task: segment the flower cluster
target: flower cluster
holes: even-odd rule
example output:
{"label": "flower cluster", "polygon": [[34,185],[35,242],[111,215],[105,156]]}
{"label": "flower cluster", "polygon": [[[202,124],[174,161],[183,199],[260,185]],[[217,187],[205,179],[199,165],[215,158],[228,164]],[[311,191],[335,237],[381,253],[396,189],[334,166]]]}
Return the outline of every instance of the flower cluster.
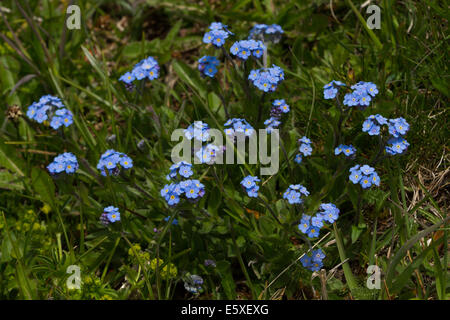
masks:
{"label": "flower cluster", "polygon": [[367,132],[371,136],[380,134],[381,125],[385,125],[389,123],[388,122],[386,118],[378,114],[376,115],[371,115],[364,121],[362,129],[363,132]]}
{"label": "flower cluster", "polygon": [[302,155],[305,156],[310,156],[312,153],[312,149],[313,151],[311,144],[312,144],[310,139],[305,136],[302,137],[302,138],[297,141],[300,143],[299,151],[300,153],[296,155],[295,160],[296,163],[300,164],[302,161]]}
{"label": "flower cluster", "polygon": [[166,178],[169,182],[171,179],[176,180],[178,176],[179,175],[184,178],[188,178],[193,175],[192,166],[192,164],[185,161],[181,161],[179,162],[174,164],[170,167],[170,171],[169,176],[168,174]]}
{"label": "flower cluster", "polygon": [[338,219],[340,211],[334,204],[330,203],[325,203],[320,205],[320,210],[322,210],[318,212],[313,216],[303,215],[299,225],[298,226],[299,230],[303,233],[309,235],[307,236],[311,238],[315,238],[319,236],[320,230],[324,225],[324,222],[332,224]]}
{"label": "flower cluster", "polygon": [[344,82],[333,80],[331,82],[323,86],[324,90],[323,92],[324,96],[324,99],[333,99],[337,96],[338,90],[340,86],[345,86]]}
{"label": "flower cluster", "polygon": [[379,92],[376,85],[371,82],[367,82],[361,81],[351,87],[352,91],[353,92],[345,94],[343,104],[347,106],[357,106],[366,107],[370,105],[372,98],[376,96]]}
{"label": "flower cluster", "polygon": [[133,163],[132,159],[125,154],[111,149],[103,153],[97,165],[97,169],[100,170],[102,175],[106,176],[108,171],[108,175],[118,175],[120,172],[120,167],[126,170],[133,167]]}
{"label": "flower cluster", "polygon": [[386,153],[391,154],[389,155],[394,155],[403,153],[408,147],[410,145],[404,138],[400,137],[396,138],[392,138],[387,141],[388,145],[388,146],[385,147]]}
{"label": "flower cluster", "polygon": [[370,187],[373,185],[379,186],[380,184],[380,178],[374,168],[367,165],[359,166],[361,165],[357,165],[349,169],[350,173],[349,178],[349,180],[353,182],[354,184],[358,184],[358,183],[365,189]]}
{"label": "flower cluster", "polygon": [[176,183],[172,183],[169,185],[166,184],[160,192],[161,195],[166,201],[169,206],[173,206],[177,205],[180,201],[183,195],[184,195],[186,199],[192,202],[195,202],[202,198],[205,193],[205,186],[198,180],[193,180],[189,179]]}
{"label": "flower cluster", "polygon": [[154,272],[158,269],[159,269],[160,276],[164,279],[171,279],[175,278],[178,274],[178,270],[176,266],[172,263],[168,261],[164,267],[162,267],[164,264],[164,260],[159,258],[155,258],[150,261],[149,265],[151,270]]}
{"label": "flower cluster", "polygon": [[284,99],[277,99],[273,101],[272,106],[273,106],[271,110],[271,116],[278,116],[283,113],[287,113],[290,111],[290,107],[289,106]]}
{"label": "flower cluster", "polygon": [[337,147],[336,147],[334,152],[335,154],[336,155],[343,154],[347,157],[349,157],[355,154],[356,150],[356,148],[351,145],[344,145],[342,144]]}
{"label": "flower cluster", "polygon": [[300,196],[303,195],[306,197],[310,194],[308,190],[303,186],[299,184],[295,184],[297,185],[290,185],[283,195],[283,198],[289,200],[287,201],[291,204],[301,204],[303,201]]}
{"label": "flower cluster", "polygon": [[266,125],[266,130],[269,134],[271,133],[273,129],[277,128],[281,123],[280,119],[281,119],[282,114],[286,114],[290,111],[290,107],[289,106],[284,99],[277,99],[273,101],[272,106],[270,113],[270,118],[263,123]]}
{"label": "flower cluster", "polygon": [[201,121],[195,121],[193,124],[189,125],[189,127],[183,131],[186,138],[190,140],[195,139],[203,142],[207,141],[210,137],[209,132],[209,128],[208,124]]}
{"label": "flower cluster", "polygon": [[262,41],[248,40],[242,40],[236,42],[231,46],[230,50],[231,54],[232,54],[238,57],[243,60],[247,60],[250,56],[252,56],[256,58],[260,58],[263,54],[266,49],[266,48]]}
{"label": "flower cluster", "polygon": [[402,136],[406,134],[409,129],[409,125],[404,118],[387,119],[381,115],[377,114],[378,115],[371,115],[365,120],[363,124],[362,131],[367,133],[372,136],[375,135],[379,135],[381,130],[381,125],[388,125],[388,130],[390,135],[392,136],[387,142],[388,145],[385,148],[386,153],[392,155],[401,154],[408,148],[409,144]]}
{"label": "flower cluster", "polygon": [[249,197],[254,197],[254,198],[258,197],[258,194],[259,186],[255,183],[260,181],[260,179],[256,177],[250,175],[246,177],[240,183],[246,192]]}
{"label": "flower cluster", "polygon": [[225,39],[227,39],[230,35],[234,34],[227,29],[227,26],[219,22],[213,22],[209,27],[209,31],[205,34],[203,38],[203,42],[208,44],[211,43],[215,46],[219,48],[222,47],[225,43]]}
{"label": "flower cluster", "polygon": [[47,168],[52,175],[54,175],[59,174],[64,172],[68,174],[70,174],[75,173],[78,168],[78,163],[76,157],[71,153],[66,153],[68,152],[61,154],[54,158],[54,161],[47,166]]}
{"label": "flower cluster", "polygon": [[[160,191],[161,196],[164,197],[169,206],[173,206],[179,203],[183,194],[185,198],[192,202],[198,201],[205,193],[205,186],[198,180],[193,180],[189,179],[176,183],[172,183],[169,185],[166,184]],[[184,161],[171,165],[169,174],[166,178],[168,180],[172,179],[178,181],[178,175],[183,178],[188,178],[193,175],[192,164]]]}
{"label": "flower cluster", "polygon": [[128,85],[130,85],[136,80],[141,80],[145,78],[152,80],[158,78],[159,74],[159,66],[157,60],[150,56],[145,59],[141,60],[140,62],[135,65],[131,72],[127,72],[118,79]]}
{"label": "flower cluster", "polygon": [[109,206],[105,208],[104,208],[103,212],[100,218],[101,223],[105,225],[116,222],[116,221],[120,221],[120,213],[118,208],[113,206]]}
{"label": "flower cluster", "polygon": [[191,293],[196,294],[202,291],[203,280],[200,276],[196,275],[188,275],[184,283],[184,286],[187,291]]}
{"label": "flower cluster", "polygon": [[400,117],[401,118],[389,119],[388,128],[389,126],[389,132],[393,137],[397,138],[402,136],[406,134],[409,129],[409,125],[404,118]]}
{"label": "flower cluster", "polygon": [[280,25],[274,24],[270,25],[262,24],[257,24],[250,30],[248,39],[259,39],[277,42],[280,40],[281,36],[284,32]]}
{"label": "flower cluster", "polygon": [[42,96],[38,102],[33,102],[28,108],[27,112],[27,116],[31,119],[37,121],[38,123],[42,123],[45,121],[50,121],[50,125],[53,129],[58,130],[63,124],[66,128],[73,123],[73,115],[64,105],[58,97],[53,96],[49,95],[44,95],[46,96]]}
{"label": "flower cluster", "polygon": [[303,266],[311,271],[318,271],[323,267],[323,263],[322,261],[325,257],[325,255],[321,249],[311,251],[311,256],[305,254],[300,260]]}
{"label": "flower cluster", "polygon": [[253,70],[249,73],[248,79],[252,81],[254,86],[255,86],[260,90],[266,92],[271,92],[275,91],[280,82],[284,79],[284,73],[282,69],[275,65],[270,68],[264,68]]}
{"label": "flower cluster", "polygon": [[385,147],[386,153],[391,155],[400,154],[404,152],[408,148],[409,144],[402,136],[406,134],[409,129],[409,125],[404,118],[400,117],[401,118],[390,119],[388,124],[389,132],[393,137],[387,141],[388,145]]}
{"label": "flower cluster", "polygon": [[246,137],[247,136],[251,136],[254,132],[254,128],[244,119],[238,118],[232,118],[227,121],[224,125],[225,129],[224,130],[225,134],[230,137],[234,137],[237,133],[244,133]]}
{"label": "flower cluster", "polygon": [[215,160],[217,155],[223,150],[223,147],[221,148],[213,144],[207,144],[206,146],[202,146],[195,154],[202,164],[203,163],[212,164]]}
{"label": "flower cluster", "polygon": [[212,56],[204,56],[198,60],[199,66],[198,64],[198,69],[201,73],[203,76],[207,76],[212,78],[217,72],[217,68],[219,65],[219,61],[216,57]]}
{"label": "flower cluster", "polygon": [[264,121],[264,125],[266,125],[266,130],[269,135],[272,131],[274,129],[278,128],[278,127],[281,123],[278,119],[277,117],[270,117],[270,118]]}

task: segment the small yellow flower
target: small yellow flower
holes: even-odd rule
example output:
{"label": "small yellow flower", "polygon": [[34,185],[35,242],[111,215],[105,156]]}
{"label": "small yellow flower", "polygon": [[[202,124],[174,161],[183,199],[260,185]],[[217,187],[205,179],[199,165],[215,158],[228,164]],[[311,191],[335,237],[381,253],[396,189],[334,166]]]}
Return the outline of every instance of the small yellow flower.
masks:
{"label": "small yellow flower", "polygon": [[51,208],[48,204],[44,204],[44,205],[41,209],[41,211],[45,214],[49,214],[47,213],[51,212]]}
{"label": "small yellow flower", "polygon": [[141,251],[141,246],[138,244],[133,244],[133,245],[128,251],[128,255],[130,256],[134,256],[135,252],[138,253]]}
{"label": "small yellow flower", "polygon": [[40,230],[41,227],[39,223],[35,222],[33,225],[32,229],[34,230],[32,231],[36,231]]}

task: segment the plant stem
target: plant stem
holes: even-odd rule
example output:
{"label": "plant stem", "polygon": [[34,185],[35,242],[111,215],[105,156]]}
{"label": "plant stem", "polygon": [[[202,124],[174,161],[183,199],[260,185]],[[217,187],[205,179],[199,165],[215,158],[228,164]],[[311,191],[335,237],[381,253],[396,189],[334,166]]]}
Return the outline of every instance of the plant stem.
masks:
{"label": "plant stem", "polygon": [[236,241],[235,231],[234,230],[233,223],[230,219],[230,229],[233,243],[234,243],[235,248],[239,263],[247,281],[248,286],[249,286],[252,293],[252,299],[256,299],[257,295],[255,288],[254,288],[249,275],[242,258],[241,253]]}
{"label": "plant stem", "polygon": [[343,267],[344,273],[346,280],[351,292],[354,293],[358,286],[350,267],[348,263],[349,262],[343,262],[347,259],[345,251],[343,242],[338,229],[337,228],[336,223],[333,223],[333,228],[338,249],[340,258],[343,263],[342,267]]}

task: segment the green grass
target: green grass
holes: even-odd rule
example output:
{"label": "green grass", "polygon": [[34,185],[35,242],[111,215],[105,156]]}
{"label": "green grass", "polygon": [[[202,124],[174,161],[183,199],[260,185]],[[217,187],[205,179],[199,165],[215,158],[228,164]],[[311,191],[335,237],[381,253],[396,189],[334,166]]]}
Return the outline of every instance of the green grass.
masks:
{"label": "green grass", "polygon": [[[78,1],[82,14],[82,30],[65,29],[65,2],[49,0],[5,1],[0,4],[0,98],[3,103],[0,122],[0,299],[181,299],[192,297],[182,285],[190,273],[204,278],[203,291],[197,299],[272,299],[281,291],[286,299],[434,299],[448,300],[448,192],[445,188],[448,160],[448,13],[440,1],[376,1],[381,8],[381,30],[369,30],[362,22],[367,16],[359,1],[306,1],[149,1]],[[193,169],[206,188],[206,195],[196,204],[185,203],[170,209],[159,194],[170,166],[171,132],[200,119],[215,128],[223,129],[225,106],[231,117],[245,118],[256,128],[263,128],[273,98],[285,98],[292,111],[283,121],[280,133],[287,156],[280,152],[280,170],[275,176],[261,176],[261,201],[245,197],[239,183],[247,174],[258,175],[260,165],[198,165]],[[212,21],[223,21],[236,35],[227,41],[227,49],[235,40],[246,38],[254,23],[280,24],[285,32],[279,44],[269,45],[268,62],[284,68],[286,78],[274,94],[264,97],[250,84],[248,91],[243,77],[258,64],[248,61],[245,66],[228,62],[221,51],[202,43],[202,35]],[[381,160],[375,167],[381,178],[381,186],[362,192],[348,181],[348,168],[357,163],[370,163],[379,147],[377,139],[361,132],[361,124],[368,115],[378,113],[390,118],[403,117],[412,125],[406,139],[411,144],[406,154]],[[308,242],[301,238],[296,226],[303,212],[314,213],[321,202],[334,202],[342,211],[335,225],[323,228],[318,239],[311,242],[325,251],[326,293],[321,289],[320,277],[312,277],[297,259],[308,251]],[[323,99],[322,86],[333,79],[352,84],[362,80],[376,83],[380,91],[374,102],[366,111],[351,110],[339,126],[341,114],[336,104]],[[45,94],[57,95],[74,114],[74,124],[59,132],[26,118],[27,107]],[[149,54],[157,59],[162,71],[159,79],[141,84],[138,92],[128,92],[117,79]],[[131,156],[135,167],[119,177],[103,178],[95,167],[102,152],[112,148]],[[76,175],[53,180],[45,168],[61,152],[73,152],[81,165]],[[302,207],[291,207],[281,196],[288,186],[297,182],[312,192]],[[196,62],[202,55],[215,55],[222,61],[215,79],[201,79]],[[306,134],[313,142],[314,153],[299,165],[292,161],[298,149],[297,139]],[[338,139],[359,149],[356,161],[345,161],[331,153]],[[99,223],[99,216],[108,204],[118,206],[123,220],[106,228]],[[366,289],[367,266],[376,264],[383,270],[381,290]],[[83,283],[82,290],[69,290],[66,285],[69,265],[80,265]],[[17,104],[24,116],[13,119],[7,117],[6,109]],[[216,267],[204,266],[205,259],[215,260]],[[258,122],[258,107],[263,106],[262,120]],[[179,225],[169,223],[176,217]]]}

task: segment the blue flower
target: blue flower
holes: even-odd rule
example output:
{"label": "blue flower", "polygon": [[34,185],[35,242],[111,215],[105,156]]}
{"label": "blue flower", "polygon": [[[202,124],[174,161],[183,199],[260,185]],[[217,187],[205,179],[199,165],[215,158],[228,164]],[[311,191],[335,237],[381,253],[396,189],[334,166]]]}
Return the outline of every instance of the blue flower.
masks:
{"label": "blue flower", "polygon": [[271,115],[279,117],[278,116],[283,113],[287,113],[290,111],[290,107],[289,106],[285,101],[284,99],[275,99],[272,104],[273,106],[271,110]]}
{"label": "blue flower", "polygon": [[312,226],[313,226],[320,229],[321,228],[323,227],[323,220],[324,220],[322,216],[321,215],[317,215],[313,217],[312,216],[311,222]]}
{"label": "blue flower", "polygon": [[307,230],[306,234],[307,232],[308,237],[313,238],[317,238],[319,235],[320,228],[319,228],[312,226]]}
{"label": "blue flower", "polygon": [[256,58],[260,58],[263,54],[266,49],[266,48],[262,41],[248,40],[243,40],[235,42],[231,47],[230,50],[231,54],[236,56],[243,60],[247,60],[250,56],[252,56]]}
{"label": "blue flower", "polygon": [[333,87],[331,88],[324,89],[324,99],[334,99],[336,97],[338,90],[339,89],[337,89]]}
{"label": "blue flower", "polygon": [[217,72],[217,68],[220,64],[218,59],[216,57],[212,56],[204,56],[198,60],[199,63],[198,68],[200,72],[201,72],[203,76],[207,76],[212,78]]}
{"label": "blue flower", "polygon": [[309,229],[311,226],[311,216],[307,215],[303,215],[299,225],[298,224],[298,228],[301,232],[306,234]]}
{"label": "blue flower", "polygon": [[210,31],[206,32],[203,38],[203,42],[208,44],[211,43],[215,46],[219,48],[223,46],[225,43],[225,39],[227,39],[232,34],[227,28],[227,26],[220,23],[212,23],[209,28]]}
{"label": "blue flower", "polygon": [[237,133],[243,133],[244,135],[249,137],[255,132],[253,127],[244,119],[236,118],[232,118],[227,121],[224,125],[225,129],[224,130],[225,134],[231,138],[235,137]]}
{"label": "blue flower", "polygon": [[217,156],[221,150],[218,146],[211,144],[207,144],[206,146],[202,146],[195,154],[198,159],[199,159],[201,163],[213,164]]}
{"label": "blue flower", "polygon": [[66,108],[59,98],[49,95],[47,95],[40,98],[39,102],[34,102],[29,106],[26,115],[31,119],[41,123],[48,120],[50,121],[50,125],[53,129],[58,130],[63,124],[66,128],[73,123],[73,114]]}
{"label": "blue flower", "polygon": [[126,170],[133,167],[133,162],[131,158],[125,154],[116,151],[111,149],[103,153],[97,165],[97,170],[98,168],[103,176],[110,175],[118,175],[121,168]]}
{"label": "blue flower", "polygon": [[128,85],[132,84],[136,80],[142,80],[147,77],[149,80],[153,80],[159,77],[159,70],[160,68],[158,64],[156,59],[150,56],[135,64],[135,65],[131,71],[128,71],[119,78],[119,81],[121,81]]}
{"label": "blue flower", "polygon": [[54,161],[47,166],[47,168],[52,175],[56,175],[64,172],[68,174],[70,174],[75,173],[78,168],[78,163],[76,157],[71,153],[63,153],[54,158]]}
{"label": "blue flower", "polygon": [[168,176],[168,180],[173,179],[177,180],[178,174],[182,177],[187,178],[193,175],[192,166],[192,164],[184,161],[180,161],[180,162],[173,164],[170,168],[170,172]]}
{"label": "blue flower", "polygon": [[299,184],[295,185],[290,185],[283,195],[283,198],[289,200],[287,201],[291,204],[300,204],[304,201],[300,198],[302,195],[307,196],[309,195],[309,191],[303,186]]}
{"label": "blue flower", "polygon": [[354,106],[358,105],[359,101],[359,97],[356,95],[352,93],[347,93],[344,97],[343,104],[347,106]]}
{"label": "blue flower", "polygon": [[365,189],[370,187],[372,184],[370,178],[371,177],[365,176],[361,179],[360,183],[361,185],[364,189]]}
{"label": "blue flower", "polygon": [[382,116],[378,114],[376,115],[371,115],[364,121],[362,131],[367,133],[372,136],[375,135],[379,135],[380,133],[381,127],[379,126],[383,125],[388,124],[387,119]]}
{"label": "blue flower", "polygon": [[310,256],[306,254],[300,259],[300,261],[305,268],[311,271],[319,271],[323,266],[323,260],[326,256],[325,255],[321,249],[316,249],[318,250],[312,250],[311,255],[312,256]]}
{"label": "blue flower", "polygon": [[312,153],[311,140],[305,136],[302,137],[302,138],[298,140],[301,144],[299,148],[299,152],[301,153],[305,156],[310,156]]}
{"label": "blue flower", "polygon": [[406,134],[409,129],[409,125],[404,118],[400,117],[401,118],[390,119],[388,124],[389,128],[389,133],[396,138]]}
{"label": "blue flower", "polygon": [[247,193],[249,197],[258,197],[258,194],[259,186],[255,184],[260,181],[260,179],[254,176],[251,176],[249,175],[242,180],[240,184],[241,184],[244,189]]}
{"label": "blue flower", "polygon": [[126,73],[122,75],[119,79],[121,81],[127,84],[129,84],[133,83],[134,79],[135,81],[136,79],[135,75],[131,72],[126,72]]}
{"label": "blue flower", "polygon": [[263,24],[257,24],[250,30],[248,39],[259,39],[267,41],[278,42],[281,38],[281,36],[284,32],[281,26],[280,26],[276,24],[269,25]]}
{"label": "blue flower", "polygon": [[356,150],[352,145],[346,146],[348,145],[342,145],[342,144],[337,147],[336,147],[334,152],[336,156],[342,153],[346,156],[348,157],[354,155],[356,151]]}
{"label": "blue flower", "polygon": [[284,73],[282,69],[275,65],[270,68],[263,68],[251,71],[248,77],[248,79],[252,81],[253,85],[262,91],[267,92],[271,92],[275,91],[280,82],[284,79]]}
{"label": "blue flower", "polygon": [[358,183],[365,189],[370,187],[373,185],[379,186],[380,182],[380,179],[374,168],[367,165],[360,166],[358,165],[350,169],[350,173],[349,180],[353,182],[352,183],[356,184]]}
{"label": "blue flower", "polygon": [[321,249],[317,249],[312,251],[312,260],[315,262],[322,262],[322,260],[326,257],[324,253]]}
{"label": "blue flower", "polygon": [[281,123],[277,118],[273,117],[269,118],[270,119],[265,120],[264,125],[266,125],[266,130],[269,135],[272,131],[272,130],[277,128]]}
{"label": "blue flower", "polygon": [[349,177],[350,181],[351,181],[355,184],[359,182],[361,180],[362,176],[362,175],[359,170],[358,170],[351,172],[351,173]]}
{"label": "blue flower", "polygon": [[294,159],[294,161],[298,164],[300,164],[302,161],[302,156],[301,154],[297,154]]}
{"label": "blue flower", "polygon": [[306,254],[301,257],[303,258],[300,258],[300,262],[302,263],[303,267],[308,268],[306,269],[311,269],[312,259],[311,257]]}
{"label": "blue flower", "polygon": [[377,173],[375,171],[370,177],[371,183],[374,185],[379,186],[380,184],[380,179]]}
{"label": "blue flower", "polygon": [[352,93],[345,94],[343,104],[347,106],[356,106],[365,107],[369,106],[372,99],[374,97],[378,94],[378,90],[376,85],[371,82],[367,82],[361,81],[356,84],[351,86]]}
{"label": "blue flower", "polygon": [[179,194],[176,190],[175,192],[175,184],[171,184],[171,188],[170,188],[168,193],[166,194],[165,199],[167,202],[169,206],[173,206],[179,203],[180,199]]}
{"label": "blue flower", "polygon": [[325,203],[320,205],[320,209],[323,210],[318,213],[322,218],[324,220],[330,223],[333,223],[338,219],[340,211],[334,204],[330,203]]}
{"label": "blue flower", "polygon": [[338,91],[338,87],[343,86],[345,86],[344,82],[332,80],[330,83],[324,85],[324,99],[334,99],[337,95]]}
{"label": "blue flower", "polygon": [[179,168],[178,172],[182,177],[187,178],[188,178],[193,175],[193,172],[191,168],[192,166],[183,165]]}
{"label": "blue flower", "polygon": [[[172,221],[172,225],[178,225],[179,224],[177,219],[175,219]],[[169,216],[165,218],[164,217],[164,221],[168,222],[170,218],[170,216]]]}
{"label": "blue flower", "polygon": [[389,145],[385,147],[386,152],[391,155],[401,154],[402,153],[407,149],[410,144],[406,140],[401,137],[396,137],[398,138],[392,138],[387,141]]}
{"label": "blue flower", "polygon": [[108,225],[106,224],[117,222],[115,221],[120,221],[120,213],[118,208],[113,206],[109,206],[105,208],[104,208],[103,212],[100,218],[100,220],[103,224]]}
{"label": "blue flower", "polygon": [[197,140],[204,142],[208,140],[210,137],[209,132],[209,128],[208,124],[201,121],[196,121],[192,124],[188,126],[188,128],[184,130],[184,136],[190,140],[194,138]]}

